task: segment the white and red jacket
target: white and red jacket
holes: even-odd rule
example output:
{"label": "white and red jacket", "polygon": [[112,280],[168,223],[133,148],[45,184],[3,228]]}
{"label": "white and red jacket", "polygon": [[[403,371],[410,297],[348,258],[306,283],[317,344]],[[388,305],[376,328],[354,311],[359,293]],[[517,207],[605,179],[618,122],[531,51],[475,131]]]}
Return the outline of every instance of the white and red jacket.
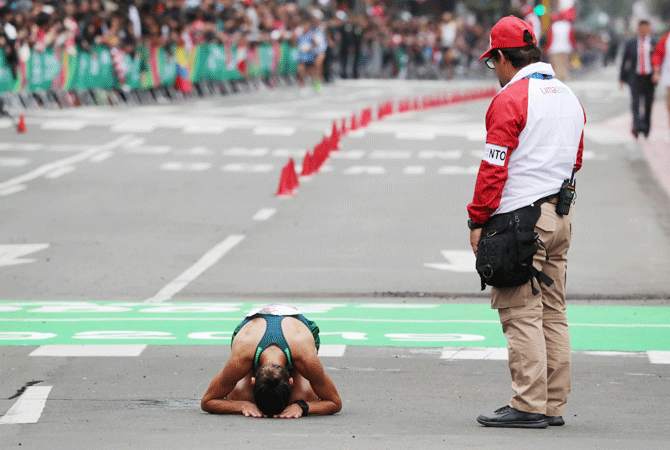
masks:
{"label": "white and red jacket", "polygon": [[545,52],[550,55],[564,53],[571,53],[575,50],[576,44],[574,29],[571,22],[567,20],[560,20],[553,23],[549,28],[547,36],[547,40],[545,46]]}
{"label": "white and red jacket", "polygon": [[486,117],[487,133],[484,158],[479,169],[473,200],[468,206],[469,217],[476,223],[485,223],[491,215],[509,212],[529,205],[535,201],[558,192],[564,180],[570,177],[574,165],[578,171],[582,164],[583,142],[583,133],[586,117],[582,106],[572,91],[557,78],[546,79],[526,78],[535,74],[555,76],[551,65],[544,63],[535,63],[522,68],[491,102]]}
{"label": "white and red jacket", "polygon": [[657,44],[651,58],[651,63],[654,68],[660,67],[660,80],[663,85],[670,87],[670,32],[667,32]]}

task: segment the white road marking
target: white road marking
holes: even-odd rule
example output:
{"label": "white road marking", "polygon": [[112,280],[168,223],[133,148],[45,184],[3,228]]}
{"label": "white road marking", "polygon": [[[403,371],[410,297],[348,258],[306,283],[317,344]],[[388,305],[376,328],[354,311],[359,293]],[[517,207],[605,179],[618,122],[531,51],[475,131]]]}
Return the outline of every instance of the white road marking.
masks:
{"label": "white road marking", "polygon": [[373,175],[381,175],[385,173],[385,169],[381,166],[351,166],[351,167],[343,171],[343,174],[352,175],[368,174]]}
{"label": "white road marking", "polygon": [[440,359],[455,360],[508,360],[508,352],[507,348],[493,348],[469,347],[461,348],[445,347],[442,351]]}
{"label": "white road marking", "polygon": [[479,170],[479,166],[470,166],[466,167],[458,166],[443,166],[438,169],[438,174],[455,175],[466,175],[477,174]]}
{"label": "white road marking", "polygon": [[39,347],[29,354],[29,356],[66,357],[135,357],[140,356],[147,346],[146,344],[122,344],[96,345],[44,345]]}
{"label": "white road marking", "polygon": [[296,130],[294,127],[274,127],[260,126],[253,129],[253,134],[256,135],[281,136],[291,136],[295,134]]}
{"label": "white road marking", "polygon": [[174,152],[177,154],[198,155],[212,155],[215,153],[206,147],[193,147],[187,150],[179,151]]}
{"label": "white road marking", "polygon": [[368,132],[364,129],[358,129],[354,131],[348,131],[346,135],[346,137],[356,138],[360,138],[364,137],[367,133]]}
{"label": "white road marking", "polygon": [[28,187],[24,185],[16,185],[3,189],[0,190],[0,196],[7,196],[24,190]]}
{"label": "white road marking", "polygon": [[418,159],[458,159],[462,157],[462,151],[458,150],[442,151],[427,150],[423,150],[418,153]]}
{"label": "white road marking", "polygon": [[127,153],[140,154],[150,154],[155,155],[171,153],[170,152],[172,148],[169,146],[138,146],[134,147],[125,149]]}
{"label": "white road marking", "polygon": [[396,139],[411,140],[435,140],[436,134],[428,131],[398,131],[394,134]]}
{"label": "white road marking", "polygon": [[0,183],[0,192],[12,187],[23,184],[27,181],[33,180],[62,167],[70,166],[81,161],[88,159],[101,152],[110,150],[118,146],[122,145],[132,137],[129,134],[118,138],[104,145],[91,148],[76,155],[43,165],[32,171]]}
{"label": "white road marking", "polygon": [[449,263],[423,263],[424,267],[434,268],[434,269],[457,272],[463,273],[472,272],[476,272],[475,265],[476,259],[473,252],[470,250],[442,250],[441,253],[448,262]]}
{"label": "white road marking", "polygon": [[670,351],[647,351],[647,353],[649,360],[652,364],[670,364]]}
{"label": "white road marking", "polygon": [[44,409],[49,394],[53,386],[29,386],[12,407],[7,412],[4,416],[0,418],[0,424],[20,424],[37,423]]}
{"label": "white road marking", "polygon": [[125,149],[129,149],[136,148],[142,145],[145,141],[145,139],[141,138],[135,138],[126,142],[124,146],[123,146]]}
{"label": "white road marking", "polygon": [[266,148],[256,148],[252,149],[240,148],[231,148],[222,151],[222,154],[226,156],[254,157],[264,156],[270,151]]}
{"label": "white road marking", "polygon": [[85,127],[89,125],[89,121],[67,119],[69,120],[49,120],[42,124],[42,129],[47,130],[61,130],[78,131]]}
{"label": "white road marking", "polygon": [[346,345],[338,344],[324,344],[319,347],[318,356],[321,357],[343,357],[346,349]]}
{"label": "white road marking", "polygon": [[115,124],[111,127],[111,132],[125,132],[123,133],[132,132],[151,132],[155,129],[157,124],[153,121],[147,121],[147,119],[136,119],[136,120],[120,122]]}
{"label": "white road marking", "polygon": [[273,216],[276,212],[277,210],[274,208],[263,208],[256,212],[252,219],[258,221],[263,221],[267,220]]}
{"label": "white road marking", "polygon": [[168,171],[205,171],[211,168],[212,164],[207,162],[192,162],[188,163],[176,162],[167,162],[160,165],[161,170]]}
{"label": "white road marking", "polygon": [[425,167],[423,166],[406,166],[403,171],[404,174],[416,175],[420,175],[425,173]]}
{"label": "white road marking", "polygon": [[26,158],[0,158],[0,167],[19,167],[27,164],[31,161],[30,160]]}
{"label": "white road marking", "polygon": [[222,166],[221,170],[228,172],[253,173],[264,173],[272,171],[274,169],[274,165],[270,164],[253,164],[233,163]]}
{"label": "white road marking", "polygon": [[412,156],[412,151],[404,151],[382,150],[375,150],[369,154],[368,158],[373,159],[410,159]]}
{"label": "white road marking", "polygon": [[47,173],[44,177],[48,179],[54,179],[59,178],[62,176],[75,170],[75,166],[64,166],[56,169],[51,172]]}
{"label": "white road marking", "polygon": [[90,161],[95,163],[99,163],[110,158],[114,153],[110,151],[106,151],[98,154],[90,158]]}
{"label": "white road marking", "polygon": [[186,134],[222,134],[226,129],[225,125],[209,124],[195,124],[184,127],[183,132]]}
{"label": "white road marking", "polygon": [[46,243],[40,243],[38,244],[10,244],[0,245],[0,266],[10,266],[34,262],[36,259],[28,258],[22,258],[22,257],[48,248],[50,244]]}
{"label": "white road marking", "polygon": [[335,159],[360,159],[367,153],[363,150],[350,150],[348,151],[341,151],[331,152],[329,156]]}
{"label": "white road marking", "polygon": [[204,255],[192,266],[178,276],[155,295],[144,302],[148,303],[160,303],[170,299],[217,262],[222,257],[246,238],[244,235],[230,235],[210,250]]}
{"label": "white road marking", "polygon": [[45,148],[44,144],[36,143],[0,143],[0,150],[7,151],[34,151],[41,150]]}
{"label": "white road marking", "polygon": [[279,149],[275,149],[272,153],[272,157],[288,158],[292,157],[297,158],[303,158],[308,149]]}

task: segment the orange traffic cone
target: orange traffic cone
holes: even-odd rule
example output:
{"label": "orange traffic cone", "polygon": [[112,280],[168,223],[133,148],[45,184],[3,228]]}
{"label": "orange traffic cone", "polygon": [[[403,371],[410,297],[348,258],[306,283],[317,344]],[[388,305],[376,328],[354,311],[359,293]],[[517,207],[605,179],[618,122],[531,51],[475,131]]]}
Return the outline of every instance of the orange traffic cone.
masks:
{"label": "orange traffic cone", "polygon": [[17,126],[17,132],[20,133],[26,133],[26,129],[25,118],[24,114],[22,114],[19,116],[19,120]]}

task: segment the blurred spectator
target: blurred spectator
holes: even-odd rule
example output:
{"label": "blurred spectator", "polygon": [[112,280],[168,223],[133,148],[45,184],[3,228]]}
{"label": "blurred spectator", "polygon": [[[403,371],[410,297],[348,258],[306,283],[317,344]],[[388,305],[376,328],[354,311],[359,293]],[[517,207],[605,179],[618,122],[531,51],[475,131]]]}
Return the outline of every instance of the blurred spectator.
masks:
{"label": "blurred spectator", "polygon": [[570,58],[575,50],[576,43],[574,29],[571,22],[559,15],[555,15],[552,19],[552,23],[549,29],[545,47],[545,51],[548,55],[552,66],[556,74],[556,78],[562,81],[567,80],[570,63]]}

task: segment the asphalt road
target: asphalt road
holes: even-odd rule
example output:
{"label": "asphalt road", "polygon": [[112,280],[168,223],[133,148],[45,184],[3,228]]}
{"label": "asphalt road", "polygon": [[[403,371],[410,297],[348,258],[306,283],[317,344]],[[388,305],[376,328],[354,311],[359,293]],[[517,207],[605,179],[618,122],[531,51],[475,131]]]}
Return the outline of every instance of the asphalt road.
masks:
{"label": "asphalt road", "polygon": [[[488,292],[480,292],[468,241],[466,205],[470,201],[485,136],[483,121],[488,99],[393,116],[346,137],[320,174],[302,181],[296,195],[286,198],[275,197],[281,168],[292,156],[298,164],[335,121],[387,100],[439,92],[455,92],[494,86],[494,81],[425,82],[360,80],[325,87],[321,94],[302,96],[292,87],[165,105],[26,112],[28,134],[18,136],[8,122],[0,130],[0,314],[8,314],[10,302],[29,301],[39,305],[110,301],[155,304],[217,304],[281,302],[319,304],[348,303],[401,305],[487,303]],[[347,346],[343,353],[322,358],[344,401],[343,411],[334,417],[280,421],[211,416],[199,411],[199,398],[228,355],[228,345],[175,345],[138,338],[124,341],[117,338],[99,343],[149,343],[135,357],[30,356],[46,340],[24,339],[22,345],[0,346],[0,413],[4,416],[25,394],[49,394],[36,423],[0,423],[1,447],[30,449],[272,447],[318,446],[325,449],[450,448],[666,448],[670,429],[662,416],[670,390],[670,365],[643,352],[659,350],[653,343],[634,352],[575,352],[572,391],[564,427],[537,431],[484,429],[475,424],[476,415],[504,406],[511,393],[506,361],[493,358],[472,360],[448,358],[436,345]],[[569,258],[568,293],[571,305],[651,307],[662,329],[669,327],[670,265],[670,197],[660,186],[627,131],[628,93],[619,89],[611,69],[570,83],[587,111],[584,168],[579,172],[576,227]],[[35,331],[28,312],[24,332]],[[467,347],[487,346],[467,341]],[[124,330],[122,321],[111,330]]]}

